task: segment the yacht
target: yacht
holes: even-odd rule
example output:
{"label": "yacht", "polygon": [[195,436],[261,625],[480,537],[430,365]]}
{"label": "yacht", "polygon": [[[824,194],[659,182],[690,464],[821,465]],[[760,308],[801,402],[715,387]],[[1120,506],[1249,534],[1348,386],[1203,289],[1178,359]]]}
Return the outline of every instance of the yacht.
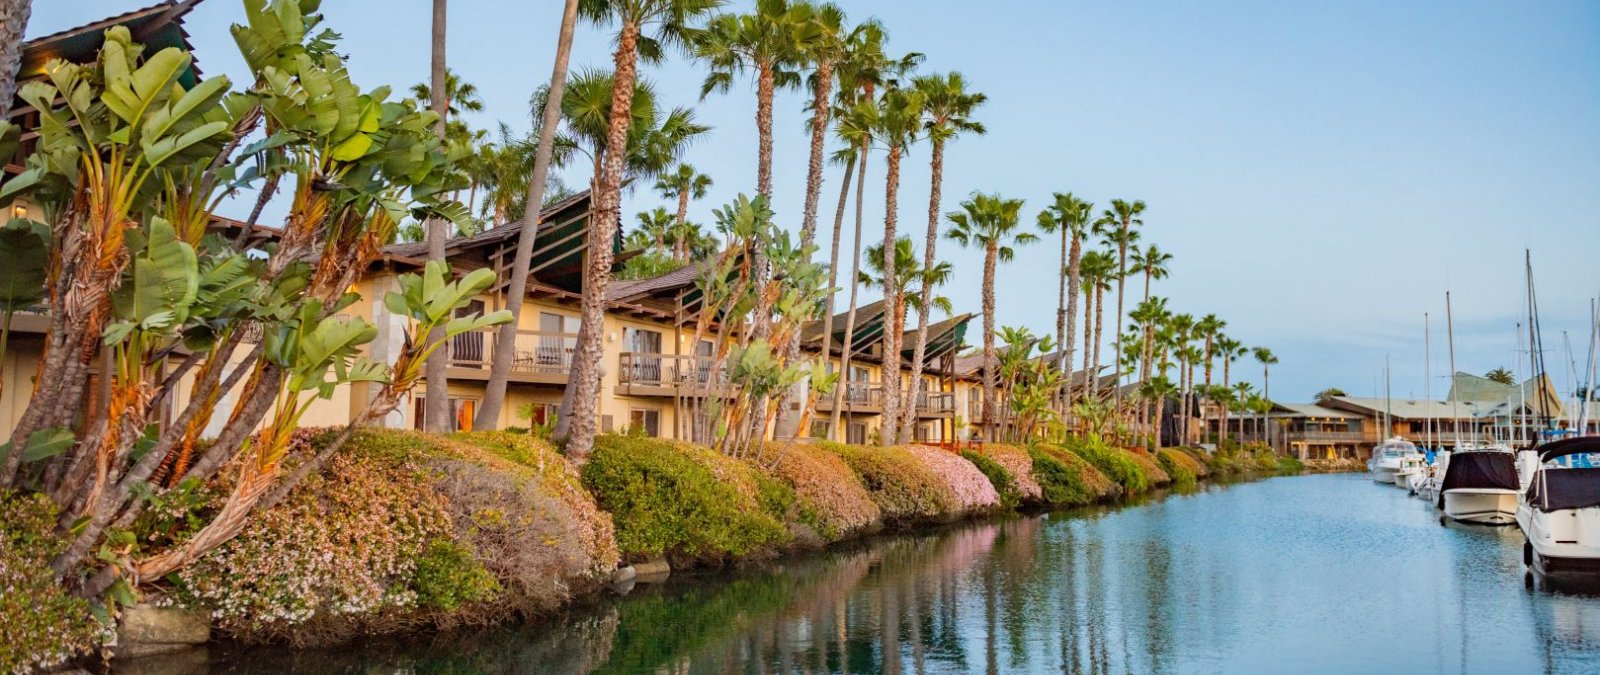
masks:
{"label": "yacht", "polygon": [[1393,476],[1393,484],[1398,487],[1409,489],[1413,481],[1416,477],[1425,475],[1428,466],[1423,455],[1418,454],[1402,457],[1400,463]]}
{"label": "yacht", "polygon": [[1551,442],[1520,454],[1520,463],[1528,483],[1516,507],[1516,521],[1525,536],[1524,564],[1539,573],[1560,575],[1574,572],[1600,576],[1600,468],[1571,468],[1589,463],[1600,450],[1600,437],[1576,437]]}
{"label": "yacht", "polygon": [[1420,457],[1416,445],[1399,437],[1394,437],[1382,442],[1373,448],[1368,464],[1374,482],[1397,485],[1395,475],[1401,468],[1403,459],[1409,457]]}
{"label": "yacht", "polygon": [[1434,503],[1443,511],[1442,519],[1447,518],[1461,522],[1495,525],[1507,525],[1515,522],[1520,485],[1516,460],[1513,453],[1502,448],[1487,447],[1452,453],[1444,463],[1443,477]]}

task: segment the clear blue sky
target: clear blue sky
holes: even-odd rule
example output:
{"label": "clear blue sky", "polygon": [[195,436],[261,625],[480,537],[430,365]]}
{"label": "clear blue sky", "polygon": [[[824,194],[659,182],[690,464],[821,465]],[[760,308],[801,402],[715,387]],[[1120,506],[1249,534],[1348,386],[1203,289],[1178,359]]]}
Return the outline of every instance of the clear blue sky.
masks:
{"label": "clear blue sky", "polygon": [[[894,50],[925,52],[924,72],[958,70],[991,101],[979,114],[990,134],[959,140],[948,151],[945,211],[974,189],[1026,198],[1030,218],[1054,191],[1072,190],[1102,206],[1117,196],[1148,201],[1145,237],[1174,254],[1171,278],[1155,285],[1176,311],[1222,315],[1235,338],[1273,348],[1282,361],[1272,374],[1275,399],[1302,400],[1327,385],[1370,396],[1389,353],[1396,396],[1422,396],[1423,312],[1435,316],[1434,373],[1444,374],[1443,292],[1454,289],[1458,367],[1474,372],[1515,364],[1516,323],[1522,314],[1522,250],[1533,251],[1550,369],[1564,383],[1562,332],[1568,330],[1579,362],[1588,340],[1588,303],[1600,287],[1600,3],[1581,0],[1514,3],[1495,0],[1163,3],[1010,1],[975,5],[952,0],[840,1],[854,20],[876,15],[890,28]],[[529,95],[549,74],[561,3],[555,0],[451,0],[449,64],[481,89],[488,110],[469,121],[483,128],[501,120],[527,129]],[[324,0],[329,26],[341,32],[357,84],[405,86],[428,77],[428,1]],[[685,157],[718,183],[710,198],[695,206],[697,216],[754,185],[754,97],[746,87],[699,102],[699,69],[681,56],[648,72],[671,104],[693,105],[716,132]],[[1021,253],[998,277],[999,322],[1053,333],[1056,249],[1044,243]],[[804,98],[789,93],[776,104],[775,203],[781,218],[797,228],[805,171]],[[187,21],[204,71],[241,78],[243,66],[226,28],[242,16],[238,0],[206,0]],[[35,1],[32,36],[132,9],[141,0]],[[901,228],[919,234],[927,223],[927,153],[917,147],[903,175]],[[978,311],[981,257],[942,241],[940,255],[956,264],[957,280],[944,290],[962,311]],[[609,37],[585,25],[577,37],[574,66],[609,65]],[[882,163],[873,166],[868,237],[882,228]],[[624,204],[628,216],[659,201],[642,189]],[[825,214],[837,196],[837,171],[824,186]],[[1237,369],[1259,382],[1260,368],[1241,364]]]}

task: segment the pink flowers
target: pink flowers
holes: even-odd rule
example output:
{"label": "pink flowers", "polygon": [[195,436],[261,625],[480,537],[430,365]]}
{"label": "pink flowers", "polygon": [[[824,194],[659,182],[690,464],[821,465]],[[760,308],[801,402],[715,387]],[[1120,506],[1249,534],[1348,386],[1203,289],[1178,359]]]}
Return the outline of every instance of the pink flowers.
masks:
{"label": "pink flowers", "polygon": [[941,480],[953,496],[960,514],[974,513],[993,509],[999,506],[999,496],[990,480],[970,462],[953,453],[937,448],[927,446],[911,445],[905,449]]}

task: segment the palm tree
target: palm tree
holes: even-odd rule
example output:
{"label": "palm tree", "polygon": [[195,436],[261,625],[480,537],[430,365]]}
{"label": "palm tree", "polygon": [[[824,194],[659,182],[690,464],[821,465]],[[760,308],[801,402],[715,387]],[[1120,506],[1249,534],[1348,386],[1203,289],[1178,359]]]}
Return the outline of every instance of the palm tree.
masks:
{"label": "palm tree", "polygon": [[[816,8],[813,20],[817,33],[803,45],[803,60],[813,68],[809,81],[812,97],[811,142],[809,150],[806,189],[802,212],[801,247],[814,244],[818,216],[817,211],[821,193],[825,143],[833,108],[832,101],[835,72],[840,60],[846,56],[848,46],[844,12],[833,3],[824,3]],[[844,184],[847,191],[849,168]]]}
{"label": "palm tree", "polygon": [[[1166,265],[1171,259],[1171,255],[1161,251],[1153,242],[1149,247],[1143,250],[1135,248],[1131,256],[1134,271],[1142,272],[1144,276],[1144,289],[1142,302],[1149,302],[1150,296],[1151,280],[1165,278],[1169,272]],[[1149,377],[1149,356],[1145,357],[1141,377]],[[1145,350],[1147,355],[1152,346],[1147,335]]]}
{"label": "palm tree", "polygon": [[[455,71],[446,68],[444,83],[444,97],[448,119],[446,123],[446,139],[457,142],[469,142],[475,134],[459,116],[464,112],[480,112],[485,108],[478,89],[473,83],[463,81]],[[412,85],[410,89],[412,99],[431,103],[433,86],[427,82],[420,82]]]}
{"label": "palm tree", "polygon": [[512,318],[498,329],[485,396],[474,422],[474,428],[489,430],[497,427],[516,348],[515,337],[526,292],[533,248],[536,242],[540,213],[556,145],[555,136],[563,102],[568,65],[575,28],[579,0],[566,0],[559,32],[557,48],[550,82],[545,89],[546,101],[540,112],[539,135],[530,176],[526,182],[526,194],[522,206],[522,216],[507,295],[512,300],[506,304]]}
{"label": "palm tree", "polygon": [[[908,146],[916,140],[922,123],[923,97],[914,90],[896,87],[886,91],[879,101],[877,123],[877,129],[886,151],[886,173],[884,243],[886,249],[893,246],[897,231],[900,164]],[[898,427],[894,423],[901,413],[901,393],[898,386],[886,388],[883,418],[886,422],[880,432],[880,439],[884,446],[896,444]],[[883,363],[884,372],[898,379],[900,370],[901,333],[890,331],[885,337]],[[884,256],[884,277],[892,284],[896,275],[895,262],[893,256]]]}
{"label": "palm tree", "polygon": [[619,23],[613,56],[614,82],[605,129],[605,146],[620,151],[605,153],[594,189],[594,210],[589,222],[591,247],[582,292],[580,328],[570,386],[566,388],[563,410],[569,412],[560,416],[556,437],[565,440],[567,454],[581,464],[592,450],[597,423],[598,373],[605,303],[604,298],[614,258],[613,248],[607,245],[619,227],[621,193],[628,151],[639,56],[654,60],[663,56],[665,45],[680,42],[688,25],[718,6],[720,0],[580,0],[580,12],[597,23]]}
{"label": "palm tree", "polygon": [[665,253],[668,239],[676,221],[671,213],[663,207],[657,207],[651,211],[639,212],[636,216],[636,228],[632,234],[639,235],[639,239],[630,242],[630,247],[640,244],[652,249],[658,256]]}
{"label": "palm tree", "polygon": [[[886,332],[903,331],[908,310],[914,309],[923,317],[937,310],[949,314],[954,310],[948,298],[933,295],[932,288],[946,284],[953,275],[953,268],[949,262],[937,261],[930,267],[924,267],[917,255],[912,240],[908,237],[899,237],[896,241],[894,255],[896,274],[892,279],[887,276],[883,260],[887,259],[881,244],[875,244],[868,248],[866,259],[867,270],[859,273],[858,280],[861,285],[882,290],[890,318]],[[885,386],[895,386],[891,380],[885,382]]]}
{"label": "palm tree", "polygon": [[[1262,397],[1270,406],[1270,366],[1279,362],[1277,358],[1269,348],[1257,346],[1251,350],[1252,354],[1256,361],[1263,366],[1263,392]],[[1262,422],[1264,439],[1270,446],[1271,442],[1270,435],[1265,434],[1265,425],[1267,420],[1263,412]]]}
{"label": "palm tree", "polygon": [[[931,177],[930,197],[923,263],[924,269],[934,266],[936,245],[939,233],[940,209],[945,144],[961,133],[984,134],[985,128],[971,118],[974,111],[986,101],[986,95],[966,92],[964,79],[960,73],[954,72],[943,75],[921,76],[914,79],[912,86],[923,98],[925,119],[923,129],[931,143],[930,173]],[[912,364],[910,397],[914,402],[920,394],[928,328],[928,314],[919,312],[916,342]],[[906,406],[900,435],[909,437],[915,417],[915,404]],[[922,304],[927,305],[931,288],[924,284]]]}
{"label": "palm tree", "polygon": [[1097,224],[1113,230],[1112,239],[1118,247],[1117,286],[1117,296],[1116,352],[1120,354],[1122,350],[1122,331],[1124,308],[1124,295],[1127,272],[1127,248],[1131,240],[1129,234],[1134,226],[1143,226],[1142,215],[1146,204],[1141,200],[1128,201],[1121,199],[1113,199],[1112,208],[1104,211]]}
{"label": "palm tree", "polygon": [[768,197],[773,193],[771,181],[773,98],[776,90],[798,87],[801,80],[798,70],[812,44],[821,38],[822,27],[816,20],[816,8],[809,3],[786,0],[757,0],[754,11],[747,14],[721,14],[710,19],[703,29],[693,31],[690,37],[694,55],[708,63],[710,71],[702,86],[701,100],[712,93],[729,91],[736,74],[748,70],[755,70],[757,102],[756,118],[758,137],[757,192]]}
{"label": "palm tree", "polygon": [[[1053,193],[1054,202],[1041,211],[1037,219],[1038,227],[1045,233],[1061,233],[1061,256],[1058,272],[1057,342],[1064,353],[1059,362],[1064,377],[1070,378],[1076,327],[1077,306],[1081,277],[1082,241],[1088,234],[1093,205],[1069,193]],[[1072,408],[1072,384],[1068,379],[1064,399],[1060,408],[1064,412]]]}
{"label": "palm tree", "polygon": [[1080,262],[1080,283],[1084,296],[1084,362],[1090,378],[1089,389],[1091,395],[1099,395],[1100,348],[1104,323],[1104,294],[1111,289],[1111,285],[1116,276],[1115,259],[1108,251],[1090,251],[1082,255]]}
{"label": "palm tree", "polygon": [[[430,107],[438,115],[437,134],[442,140],[447,138],[447,123],[450,118],[446,81],[446,66],[447,0],[432,0],[431,52],[431,76]],[[425,386],[424,429],[435,432],[448,432],[453,430],[449,417],[449,410],[446,350],[435,350],[426,360],[424,370]],[[443,262],[445,258],[445,244],[448,237],[447,222],[441,218],[430,218],[426,226],[427,260]],[[442,339],[443,330],[442,326],[427,337],[430,343]]]}
{"label": "palm tree", "polygon": [[1226,322],[1213,314],[1207,314],[1196,323],[1196,336],[1204,341],[1202,358],[1204,366],[1204,386],[1208,391],[1213,383],[1213,371],[1216,340],[1223,335],[1221,331],[1226,327]]}
{"label": "palm tree", "polygon": [[[1246,349],[1241,342],[1225,335],[1220,335],[1216,340],[1216,346],[1217,354],[1222,357],[1223,365],[1223,377],[1221,387],[1226,390],[1230,387],[1231,363],[1242,356]],[[1221,422],[1220,427],[1224,442],[1227,438],[1227,428],[1229,407],[1224,406],[1221,411]]]}
{"label": "palm tree", "polygon": [[[837,135],[847,146],[836,158],[848,162],[836,218],[830,269],[830,287],[837,288],[838,251],[849,184],[851,166],[858,168],[856,179],[855,230],[850,276],[851,290],[842,343],[841,373],[848,373],[853,342],[859,285],[856,281],[860,262],[864,220],[863,200],[866,182],[867,159],[876,134],[877,107],[875,93],[878,87],[895,83],[897,79],[913,69],[922,58],[920,54],[911,53],[897,59],[890,58],[884,50],[888,37],[877,21],[868,21],[854,27],[845,42],[845,52],[837,67],[839,90],[835,114]],[[829,433],[839,440],[845,439],[841,426],[843,387],[835,387]],[[831,350],[833,307],[831,294],[824,322],[823,354]]]}
{"label": "palm tree", "polygon": [[983,352],[984,376],[982,397],[983,419],[991,440],[995,438],[993,423],[996,419],[994,394],[995,384],[994,370],[995,358],[995,296],[994,281],[998,263],[1011,261],[1014,256],[1014,248],[1037,241],[1037,236],[1021,229],[1020,216],[1023,200],[1004,198],[997,194],[989,195],[976,193],[961,204],[962,211],[952,212],[946,216],[952,225],[945,235],[964,247],[983,249],[985,258],[982,286],[982,308],[984,316],[984,337]]}
{"label": "palm tree", "polygon": [[[677,201],[677,208],[674,229],[687,231],[687,211],[691,199],[700,199],[705,197],[713,182],[710,177],[697,171],[692,165],[680,163],[658,179],[654,187],[663,199],[671,199]],[[687,259],[689,251],[683,245],[674,246],[674,256],[681,260]],[[686,237],[676,237],[680,244],[685,243],[691,240]]]}
{"label": "palm tree", "polygon": [[31,12],[31,0],[0,0],[0,120],[8,119],[17,91],[16,77],[20,68],[20,59],[27,25]]}

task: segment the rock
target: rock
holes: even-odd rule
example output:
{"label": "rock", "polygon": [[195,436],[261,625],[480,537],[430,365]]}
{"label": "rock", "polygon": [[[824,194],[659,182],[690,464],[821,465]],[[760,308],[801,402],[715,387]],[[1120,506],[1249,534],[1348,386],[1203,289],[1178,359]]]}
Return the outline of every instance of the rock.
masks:
{"label": "rock", "polygon": [[174,607],[159,607],[147,604],[140,604],[125,608],[121,613],[114,652],[117,657],[136,657],[182,651],[210,641],[210,624],[204,614]]}
{"label": "rock", "polygon": [[669,564],[665,559],[657,559],[632,565],[635,571],[635,581],[642,583],[659,583],[666,580],[672,570]]}
{"label": "rock", "polygon": [[637,575],[637,571],[634,566],[630,565],[615,570],[610,579],[611,584],[622,584],[634,580]]}

